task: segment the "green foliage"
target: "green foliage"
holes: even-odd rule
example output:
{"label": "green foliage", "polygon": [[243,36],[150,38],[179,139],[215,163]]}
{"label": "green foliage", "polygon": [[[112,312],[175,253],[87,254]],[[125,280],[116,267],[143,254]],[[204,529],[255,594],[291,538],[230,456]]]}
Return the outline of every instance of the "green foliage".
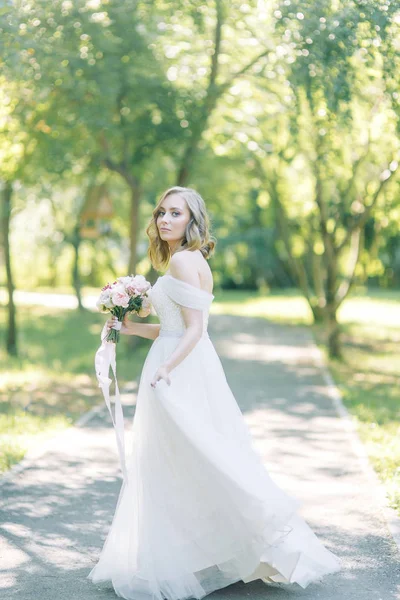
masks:
{"label": "green foliage", "polygon": [[[98,245],[98,261],[93,254],[93,278],[86,266],[85,283],[97,285],[100,270],[114,261],[123,273],[130,216],[128,185],[136,178],[142,194],[140,211],[139,268],[146,268],[144,226],[161,191],[175,182],[188,143],[201,131],[189,183],[203,193],[212,216],[221,254],[214,259],[217,282],[235,286],[286,285],[293,282],[277,228],[271,183],[288,212],[295,255],[304,259],[311,248],[318,261],[324,251],[316,208],[314,182],[317,168],[336,241],[339,245],[363,205],[371,201],[386,170],[393,174],[398,161],[399,97],[397,85],[399,54],[396,42],[400,17],[395,3],[316,0],[266,3],[218,2],[211,6],[200,2],[66,1],[35,0],[29,4],[18,2],[3,11],[0,41],[3,75],[0,141],[3,178],[22,182],[14,197],[19,211],[29,207],[26,198],[33,193],[37,204],[53,202],[53,234],[44,225],[34,262],[39,265],[60,253],[63,273],[74,256],[68,244],[87,187],[93,179],[109,182],[116,213],[113,236]],[[398,191],[388,185],[366,227],[366,254],[361,254],[357,277],[376,277],[387,285],[398,281],[394,231],[398,224]],[[216,81],[209,83],[215,55],[218,68]],[[370,250],[381,267],[369,260]],[[372,225],[371,245],[367,239]]]}

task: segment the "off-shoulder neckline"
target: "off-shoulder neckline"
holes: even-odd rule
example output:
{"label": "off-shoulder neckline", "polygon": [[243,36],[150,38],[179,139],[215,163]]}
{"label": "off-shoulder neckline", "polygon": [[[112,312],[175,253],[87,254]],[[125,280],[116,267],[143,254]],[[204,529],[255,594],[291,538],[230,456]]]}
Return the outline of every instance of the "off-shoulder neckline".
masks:
{"label": "off-shoulder neckline", "polygon": [[173,276],[168,274],[163,275],[158,278],[170,278],[177,281],[181,284],[185,286],[187,286],[201,293],[210,297],[210,298],[214,298],[215,296],[207,291],[197,287]]}

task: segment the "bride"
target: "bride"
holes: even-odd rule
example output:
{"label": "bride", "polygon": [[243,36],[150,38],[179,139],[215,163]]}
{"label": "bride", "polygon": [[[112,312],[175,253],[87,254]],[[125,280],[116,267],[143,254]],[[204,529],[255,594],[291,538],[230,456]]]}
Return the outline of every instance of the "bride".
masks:
{"label": "bride", "polygon": [[[135,323],[125,318],[120,333],[154,339],[145,361],[140,380],[132,432],[133,443],[127,469],[128,475],[122,483],[112,524],[97,563],[87,576],[92,582],[111,581],[116,594],[128,600],[182,600],[201,597],[235,582],[260,579],[266,582],[295,583],[304,588],[326,575],[341,570],[339,559],[323,545],[297,511],[301,503],[281,489],[271,478],[253,444],[250,432],[226,379],[222,365],[207,332],[209,311],[213,298],[213,278],[208,262],[215,245],[209,233],[209,220],[203,198],[192,188],[172,187],[164,192],[155,209],[147,231],[150,240],[149,257],[155,269],[167,272],[157,280],[149,293],[161,324]],[[115,325],[114,319],[109,319],[107,329]]]}

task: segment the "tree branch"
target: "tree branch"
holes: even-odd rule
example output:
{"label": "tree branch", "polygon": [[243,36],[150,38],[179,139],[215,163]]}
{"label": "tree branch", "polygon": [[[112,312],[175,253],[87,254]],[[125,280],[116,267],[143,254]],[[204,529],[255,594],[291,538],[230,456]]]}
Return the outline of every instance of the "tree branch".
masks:
{"label": "tree branch", "polygon": [[[387,169],[382,172],[381,176],[381,180],[379,185],[369,205],[364,205],[364,210],[361,214],[354,218],[352,223],[349,226],[346,235],[340,245],[336,249],[338,254],[343,251],[344,248],[348,243],[354,231],[363,227],[367,221],[372,211],[376,204],[378,198],[383,189],[392,178],[399,168],[397,167],[392,170]],[[388,171],[391,173],[384,179],[382,179],[382,174]]]}
{"label": "tree branch", "polygon": [[138,182],[134,175],[129,171],[128,166],[124,162],[118,163],[112,160],[110,156],[109,147],[108,143],[103,131],[99,135],[99,142],[103,152],[103,157],[100,162],[108,169],[115,172],[120,174],[125,180],[131,188],[138,186]]}
{"label": "tree branch", "polygon": [[121,131],[122,135],[122,159],[121,163],[127,171],[129,163],[129,155],[128,142],[127,129],[125,125],[126,120],[122,112],[123,106],[123,100],[127,92],[123,85],[116,99],[117,107],[120,118]]}
{"label": "tree branch", "polygon": [[350,193],[355,181],[357,173],[359,168],[362,164],[367,158],[369,154],[370,148],[370,133],[368,130],[368,140],[365,146],[366,150],[364,154],[360,155],[358,159],[353,163],[352,170],[352,175],[347,186],[345,190],[340,194],[343,202],[345,202],[347,197]]}
{"label": "tree branch", "polygon": [[[325,249],[325,254],[327,261],[327,269],[335,266],[336,258],[335,247],[334,247],[332,234],[328,233],[328,214],[326,202],[323,197],[322,184],[318,163],[318,157],[312,166],[315,178],[315,200],[318,208],[320,227],[322,237]],[[317,150],[317,157],[318,155],[318,148]]]}
{"label": "tree branch", "polygon": [[360,228],[352,232],[349,262],[348,275],[341,283],[335,295],[335,307],[336,311],[348,294],[354,282],[355,269],[358,263],[361,250],[362,229]]}
{"label": "tree branch", "polygon": [[234,73],[231,78],[219,86],[219,95],[226,91],[233,83],[236,79],[244,75],[248,71],[262,58],[268,55],[271,50],[267,49],[258,55],[254,58],[247,64],[241,68],[238,72]]}
{"label": "tree branch", "polygon": [[279,196],[276,190],[276,184],[273,177],[265,174],[264,170],[258,158],[255,156],[255,161],[256,169],[258,173],[265,185],[271,198],[271,200],[274,206],[280,232],[281,238],[283,240],[288,258],[288,264],[293,276],[307,299],[311,307],[311,298],[307,275],[304,265],[301,260],[297,259],[293,254],[290,242],[289,221],[284,206],[280,201]]}

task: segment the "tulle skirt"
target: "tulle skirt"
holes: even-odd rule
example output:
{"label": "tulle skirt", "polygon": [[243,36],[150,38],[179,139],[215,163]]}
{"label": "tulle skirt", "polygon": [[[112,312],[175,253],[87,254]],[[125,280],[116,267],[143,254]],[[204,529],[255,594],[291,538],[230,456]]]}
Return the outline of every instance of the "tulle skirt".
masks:
{"label": "tulle skirt", "polygon": [[156,370],[172,353],[179,340],[176,334],[161,331],[147,355],[140,381],[132,432],[133,447],[128,460],[128,479],[122,483],[112,524],[97,563],[87,577],[94,582],[111,581],[117,595],[128,600],[182,600],[201,597],[240,580],[247,582],[257,579],[298,584],[304,588],[326,575],[340,570],[339,559],[323,545],[297,511],[301,503],[286,493],[272,480],[254,447],[249,430],[226,379],[221,362],[209,337],[205,334],[186,358],[170,373],[171,385],[162,380],[153,389],[150,384]]}

